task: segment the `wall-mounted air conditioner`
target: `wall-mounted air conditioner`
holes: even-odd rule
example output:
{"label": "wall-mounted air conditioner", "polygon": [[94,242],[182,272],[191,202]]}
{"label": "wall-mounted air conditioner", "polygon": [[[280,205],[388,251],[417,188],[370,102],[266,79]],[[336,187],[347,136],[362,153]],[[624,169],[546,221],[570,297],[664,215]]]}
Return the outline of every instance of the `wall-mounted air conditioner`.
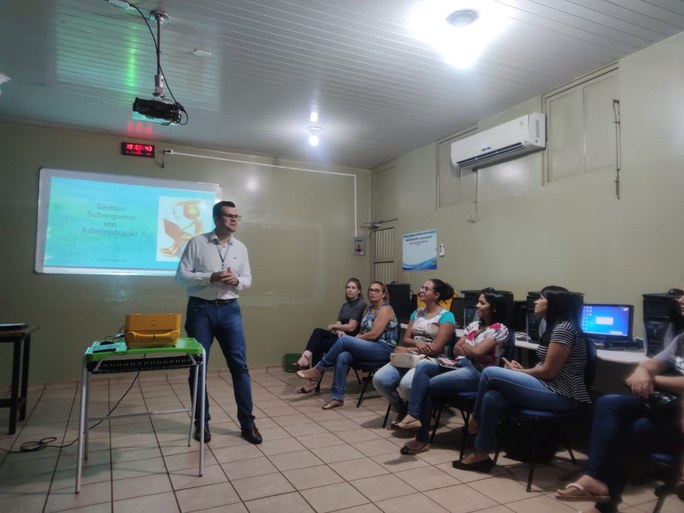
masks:
{"label": "wall-mounted air conditioner", "polygon": [[454,166],[463,169],[484,167],[545,148],[545,117],[543,113],[532,113],[492,128],[453,142],[451,146],[451,159]]}

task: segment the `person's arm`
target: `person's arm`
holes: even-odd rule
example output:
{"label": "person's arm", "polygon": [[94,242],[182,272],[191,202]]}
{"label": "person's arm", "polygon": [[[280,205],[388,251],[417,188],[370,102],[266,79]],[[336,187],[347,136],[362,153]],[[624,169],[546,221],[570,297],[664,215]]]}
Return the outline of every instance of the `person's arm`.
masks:
{"label": "person's arm", "polygon": [[472,361],[477,361],[483,358],[494,350],[496,346],[496,339],[492,337],[487,337],[480,343],[476,345],[467,344],[467,343],[463,345],[463,355],[467,357]]}
{"label": "person's arm", "polygon": [[238,267],[235,273],[236,275],[237,283],[235,283],[236,288],[239,290],[245,289],[251,286],[252,282],[252,278],[251,269],[249,261],[248,252],[246,246],[242,245],[242,250]]}
{"label": "person's arm", "polygon": [[442,353],[444,348],[453,337],[455,329],[455,325],[449,322],[440,323],[437,335],[431,344],[424,343],[424,346],[418,348],[420,353],[430,356],[436,356]]}
{"label": "person's arm", "polygon": [[655,377],[664,371],[665,367],[662,363],[655,359],[649,359],[639,363],[630,376],[626,379],[625,383],[633,395],[641,399],[645,399],[652,395],[655,389],[656,385]]}
{"label": "person's arm", "polygon": [[187,287],[207,286],[211,282],[212,272],[202,272],[196,271],[194,263],[197,257],[197,241],[193,239],[186,246],[180,260],[175,277],[175,282]]}
{"label": "person's arm", "polygon": [[328,330],[332,331],[336,331],[351,332],[356,331],[359,325],[358,321],[354,319],[350,319],[347,323],[342,324],[339,320],[335,323],[328,326]]}
{"label": "person's arm", "polygon": [[658,375],[654,377],[655,387],[662,390],[674,393],[680,395],[684,395],[684,376],[668,376]]}
{"label": "person's arm", "polygon": [[370,331],[358,334],[357,338],[364,340],[377,341],[383,333],[389,323],[393,319],[394,313],[392,308],[384,305],[377,314]]}
{"label": "person's arm", "polygon": [[527,369],[523,367],[520,363],[514,360],[509,361],[504,358],[502,359],[505,368],[525,373],[542,380],[546,381],[553,380],[565,363],[570,353],[570,347],[562,343],[551,341],[549,344],[547,354],[543,364]]}

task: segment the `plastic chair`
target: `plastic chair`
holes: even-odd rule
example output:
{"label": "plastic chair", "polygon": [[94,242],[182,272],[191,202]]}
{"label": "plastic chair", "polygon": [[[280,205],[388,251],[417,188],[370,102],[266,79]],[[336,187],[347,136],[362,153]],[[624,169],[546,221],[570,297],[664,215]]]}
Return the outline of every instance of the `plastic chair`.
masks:
{"label": "plastic chair", "polygon": [[653,513],[660,513],[667,496],[674,493],[674,489],[678,479],[679,473],[679,460],[675,455],[664,453],[654,453],[649,456],[653,462],[664,467],[665,472],[663,480],[663,484],[656,487],[654,493],[658,499],[654,508]]}
{"label": "plastic chair", "polygon": [[[526,491],[530,492],[540,443],[551,426],[557,427],[563,443],[567,449],[573,464],[577,464],[575,457],[564,429],[567,424],[577,420],[585,410],[581,405],[572,410],[565,412],[559,412],[522,408],[517,408],[513,410],[502,424],[502,433],[510,423],[515,422],[530,426],[535,435],[530,437],[533,441],[532,445],[530,466]],[[587,365],[585,371],[585,385],[589,391],[594,380],[596,368],[597,354],[594,342],[589,337],[584,337],[587,349]],[[502,437],[499,437],[499,441],[494,459],[495,465],[502,445]]]}

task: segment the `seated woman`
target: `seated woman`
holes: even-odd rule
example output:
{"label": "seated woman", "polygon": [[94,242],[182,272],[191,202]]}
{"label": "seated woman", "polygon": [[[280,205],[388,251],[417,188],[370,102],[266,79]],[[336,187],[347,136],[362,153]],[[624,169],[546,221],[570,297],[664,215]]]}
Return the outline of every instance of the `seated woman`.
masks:
{"label": "seated woman", "polygon": [[454,356],[459,358],[459,366],[453,369],[441,366],[435,361],[420,362],[415,371],[408,408],[408,415],[396,426],[401,429],[418,429],[416,438],[402,447],[401,454],[415,454],[429,450],[429,429],[433,406],[432,398],[438,397],[447,398],[460,392],[477,390],[481,373],[487,367],[499,365],[501,357],[505,354],[508,340],[508,329],[503,323],[507,317],[505,295],[489,287],[483,290],[479,297],[476,308],[478,319],[467,326],[465,333],[456,344],[454,348]]}
{"label": "seated woman", "polygon": [[[354,336],[358,333],[360,323],[366,306],[361,289],[361,284],[358,279],[352,277],[347,280],[345,287],[345,297],[346,301],[341,307],[335,323],[328,325],[327,329],[315,328],[312,332],[303,353],[295,365],[299,369],[306,369],[320,361],[321,357],[329,350],[339,337],[345,334]],[[319,380],[311,380],[308,385],[297,388],[297,393],[310,393],[318,387]]]}
{"label": "seated woman", "polygon": [[591,403],[584,377],[587,361],[587,349],[583,334],[578,326],[582,301],[580,296],[561,287],[550,286],[543,289],[539,299],[535,302],[534,313],[546,320],[547,328],[542,336],[536,353],[538,362],[535,367],[527,369],[515,360],[509,362],[503,357],[505,368],[490,366],[483,371],[478,388],[478,395],[468,428],[469,433],[477,433],[473,451],[460,461],[453,461],[453,467],[461,470],[490,471],[494,463],[488,455],[496,446],[498,424],[514,406],[562,412],[574,409],[578,403]]}
{"label": "seated woman", "polygon": [[389,297],[386,286],[380,282],[374,280],[368,290],[369,303],[361,321],[359,334],[355,337],[344,335],[339,338],[321,360],[311,369],[298,371],[297,376],[302,379],[319,380],[326,370],[334,367],[335,371],[331,391],[332,400],[321,407],[326,410],[343,406],[345,393],[347,375],[349,368],[353,363],[361,361],[378,362],[387,362],[397,343],[398,335],[398,322],[393,309],[389,304]]}
{"label": "seated woman", "polygon": [[[401,345],[396,348],[394,352],[413,352],[430,356],[436,356],[442,354],[453,335],[455,327],[455,319],[452,313],[440,305],[441,299],[448,299],[453,297],[454,291],[451,285],[438,279],[431,279],[424,282],[420,289],[418,296],[425,306],[412,313]],[[392,425],[403,418],[406,413],[406,405],[403,398],[408,398],[415,369],[398,368],[389,363],[374,373],[373,385],[389,402],[393,410],[397,413],[397,420]]]}
{"label": "seated woman", "polygon": [[[680,401],[673,402],[672,407],[659,411],[648,406],[648,401],[653,395],[656,389],[684,396],[684,333],[675,338],[662,352],[639,364],[625,382],[632,395],[608,394],[597,400],[588,456],[588,465],[584,475],[577,481],[558,491],[557,499],[564,501],[589,501],[597,504],[586,512],[616,512],[623,491],[637,465],[648,461],[648,455],[654,452],[673,454],[680,456],[684,447],[682,431],[683,423]],[[678,299],[681,314],[684,315],[684,295]],[[681,484],[675,490],[679,495]]]}

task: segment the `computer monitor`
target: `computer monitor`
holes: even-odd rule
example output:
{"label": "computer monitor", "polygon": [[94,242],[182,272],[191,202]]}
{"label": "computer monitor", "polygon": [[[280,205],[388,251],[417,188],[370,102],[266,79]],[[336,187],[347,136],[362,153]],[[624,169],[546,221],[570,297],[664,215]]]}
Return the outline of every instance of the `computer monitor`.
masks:
{"label": "computer monitor", "polygon": [[606,343],[623,341],[632,339],[633,331],[633,321],[634,309],[633,305],[601,304],[583,304],[581,320],[581,327],[584,333],[589,337],[597,341]]}

